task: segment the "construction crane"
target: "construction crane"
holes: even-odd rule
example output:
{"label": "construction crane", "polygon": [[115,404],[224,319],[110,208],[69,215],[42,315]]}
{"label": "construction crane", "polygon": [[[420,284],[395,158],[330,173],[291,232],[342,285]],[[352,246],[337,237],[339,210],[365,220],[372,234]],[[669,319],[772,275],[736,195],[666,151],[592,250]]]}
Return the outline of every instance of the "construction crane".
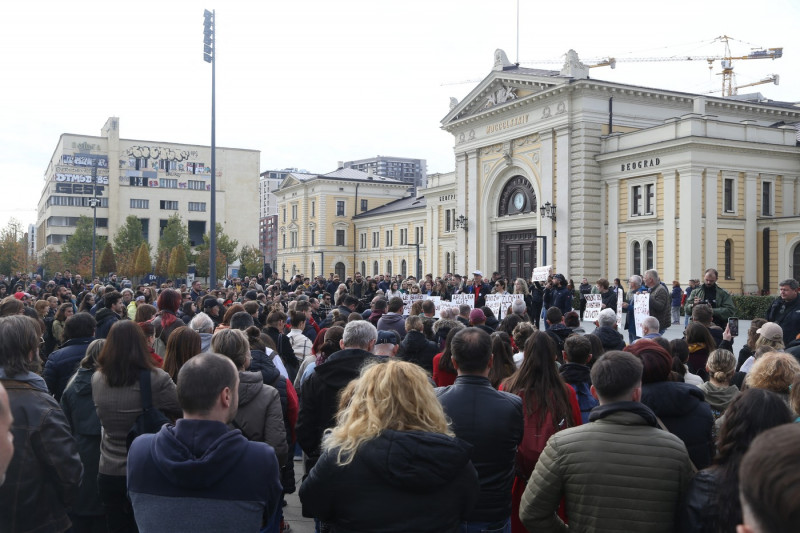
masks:
{"label": "construction crane", "polygon": [[[778,59],[782,57],[783,47],[752,50],[749,54],[740,56],[731,56],[729,41],[734,38],[724,35],[716,38],[713,42],[719,41],[725,44],[724,56],[682,56],[660,57],[624,58],[605,57],[587,66],[591,68],[609,66],[614,69],[618,62],[663,62],[686,61],[707,61],[710,71],[715,61],[720,61],[722,72],[718,75],[722,75],[722,90],[723,96],[730,96],[735,95],[738,88],[750,86],[746,85],[735,87],[733,83],[734,75],[734,68],[733,61],[757,59]],[[521,63],[528,64],[556,63],[559,61],[544,60],[546,61],[525,61]],[[771,82],[776,80],[763,80],[752,85]]]}

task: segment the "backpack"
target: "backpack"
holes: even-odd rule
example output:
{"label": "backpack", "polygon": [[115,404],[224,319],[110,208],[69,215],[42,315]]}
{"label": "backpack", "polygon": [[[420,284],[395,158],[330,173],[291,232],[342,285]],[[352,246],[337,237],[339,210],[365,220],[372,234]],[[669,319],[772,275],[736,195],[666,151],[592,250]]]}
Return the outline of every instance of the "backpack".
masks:
{"label": "backpack", "polygon": [[575,390],[581,413],[582,423],[585,424],[589,422],[590,411],[595,407],[599,405],[599,401],[591,395],[590,384],[586,382],[580,382],[576,383],[568,383]]}

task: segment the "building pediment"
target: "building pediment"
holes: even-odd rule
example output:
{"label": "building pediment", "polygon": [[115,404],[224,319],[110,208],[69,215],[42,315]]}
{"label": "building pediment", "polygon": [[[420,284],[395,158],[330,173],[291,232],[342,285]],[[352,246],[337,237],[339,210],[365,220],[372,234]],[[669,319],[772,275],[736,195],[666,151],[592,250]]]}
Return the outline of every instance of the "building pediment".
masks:
{"label": "building pediment", "polygon": [[441,120],[445,130],[451,124],[467,117],[473,117],[496,110],[532,96],[543,91],[553,88],[564,83],[565,79],[556,71],[522,68],[508,62],[504,52],[498,49],[495,53],[495,66],[491,73],[478,84],[461,102],[451,97],[451,111]]}

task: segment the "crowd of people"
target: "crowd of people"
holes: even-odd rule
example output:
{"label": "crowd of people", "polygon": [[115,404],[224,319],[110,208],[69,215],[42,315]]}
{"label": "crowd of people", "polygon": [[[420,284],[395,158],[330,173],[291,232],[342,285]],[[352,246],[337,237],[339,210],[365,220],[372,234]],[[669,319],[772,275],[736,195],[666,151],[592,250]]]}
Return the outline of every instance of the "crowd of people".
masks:
{"label": "crowd of people", "polygon": [[[730,294],[716,284],[717,272],[710,268],[684,290],[676,280],[669,289],[654,269],[629,278],[626,290],[620,280],[573,283],[559,273],[537,283],[474,271],[469,279],[449,273],[442,277],[352,276],[230,279],[214,288],[192,283],[137,284],[116,275],[89,283],[65,270],[47,281],[23,273],[0,281],[0,531],[41,531],[291,531],[282,511],[286,495],[298,490],[304,516],[314,518],[317,531],[477,532],[602,531],[791,532],[800,524],[800,477],[797,473],[800,403],[800,293],[796,279],[784,280],[765,317],[752,321],[742,350],[733,355],[735,308]],[[602,308],[590,334],[581,326],[588,294],[601,294]],[[633,327],[634,299],[647,293],[650,315]],[[486,303],[490,294],[511,295],[508,306],[496,314]],[[686,315],[684,338],[668,341],[662,334],[681,320]],[[460,293],[458,306],[436,306]]]}

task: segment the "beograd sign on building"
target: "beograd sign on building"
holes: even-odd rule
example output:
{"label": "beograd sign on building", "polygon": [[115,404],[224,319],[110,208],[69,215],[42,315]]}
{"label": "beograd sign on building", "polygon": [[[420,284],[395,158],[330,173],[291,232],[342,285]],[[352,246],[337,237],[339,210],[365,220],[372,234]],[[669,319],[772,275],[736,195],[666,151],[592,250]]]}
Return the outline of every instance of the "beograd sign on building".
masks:
{"label": "beograd sign on building", "polygon": [[626,163],[621,164],[621,171],[626,171],[647,168],[658,166],[660,165],[660,158],[656,157],[656,158],[647,159]]}

